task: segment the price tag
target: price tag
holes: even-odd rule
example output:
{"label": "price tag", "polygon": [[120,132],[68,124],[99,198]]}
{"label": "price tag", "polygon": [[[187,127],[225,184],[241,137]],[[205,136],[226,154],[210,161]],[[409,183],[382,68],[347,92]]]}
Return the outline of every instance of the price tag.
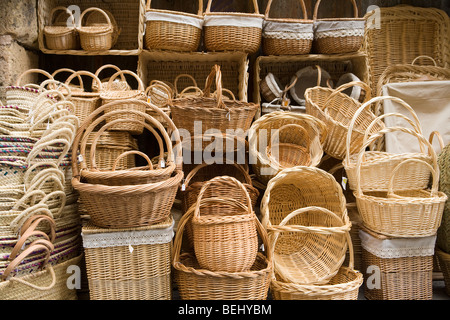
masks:
{"label": "price tag", "polygon": [[84,160],[82,155],[80,153],[80,156],[79,154],[77,158],[79,163],[82,163]]}
{"label": "price tag", "polygon": [[341,183],[344,190],[346,190],[346,185],[348,181],[349,180],[345,177],[342,177],[342,181]]}
{"label": "price tag", "polygon": [[128,246],[130,252],[131,254],[134,250],[134,249],[131,245]]}

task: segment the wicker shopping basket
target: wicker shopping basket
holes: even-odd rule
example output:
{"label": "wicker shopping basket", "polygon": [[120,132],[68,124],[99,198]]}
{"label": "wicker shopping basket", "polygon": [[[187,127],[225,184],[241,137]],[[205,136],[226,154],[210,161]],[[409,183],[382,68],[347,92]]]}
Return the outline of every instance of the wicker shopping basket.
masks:
{"label": "wicker shopping basket", "polygon": [[[273,270],[272,263],[272,256],[270,251],[258,252],[255,262],[250,270],[241,272],[212,271],[200,268],[193,252],[193,248],[190,248],[190,252],[181,252],[184,231],[187,224],[192,218],[195,207],[193,205],[180,219],[174,241],[174,254],[172,260],[172,265],[174,269],[174,280],[177,285],[181,299],[186,300],[266,300]],[[255,219],[258,234],[265,248],[269,246],[266,230],[263,228],[258,219]],[[215,199],[202,199],[200,206],[207,204]],[[236,205],[241,205],[238,201]]]}
{"label": "wicker shopping basket", "polygon": [[[79,25],[77,29],[79,34],[81,47],[87,51],[97,51],[110,50],[116,42],[120,31],[114,18],[111,13],[96,7],[92,7],[83,11],[79,19]],[[86,18],[84,26],[83,23],[83,19]],[[86,16],[87,13],[91,13],[90,14]]]}
{"label": "wicker shopping basket", "polygon": [[[76,24],[75,19],[71,11],[65,7],[59,6],[52,9],[49,16],[51,20],[49,25],[45,26],[43,30],[46,45],[48,49],[53,50],[77,50],[80,46],[79,36],[76,28]],[[69,26],[68,24],[69,19],[61,19],[62,13],[65,13],[64,18],[67,14],[70,19],[71,17],[72,26]],[[58,16],[54,15],[59,12]]]}
{"label": "wicker shopping basket", "polygon": [[204,15],[204,41],[207,51],[237,51],[249,53],[254,53],[258,51],[260,47],[262,35],[262,30],[264,15],[260,14],[257,0],[252,0],[254,13],[224,12],[211,12],[212,0],[208,0],[207,6]]}
{"label": "wicker shopping basket", "polygon": [[198,10],[197,14],[188,13],[171,10],[160,10],[151,8],[151,0],[147,0],[146,11],[146,28],[145,43],[147,48],[151,50],[155,49],[160,50],[183,51],[197,51],[201,38],[203,26],[203,0],[198,0]]}
{"label": "wicker shopping basket", "polygon": [[[208,129],[213,129],[224,134],[229,130],[242,130],[244,134],[250,127],[254,117],[259,107],[257,104],[240,101],[224,99],[222,94],[211,96],[211,87],[215,81],[216,92],[222,92],[222,74],[219,65],[214,65],[207,79],[205,87],[202,97],[189,97],[172,100],[170,106],[171,116],[177,128],[182,128],[186,130],[193,136],[199,133],[204,134]],[[195,130],[195,123],[201,123],[201,131]]]}
{"label": "wicker shopping basket", "polygon": [[[323,121],[328,128],[328,134],[324,146],[324,152],[333,157],[340,160],[344,159],[346,154],[346,140],[349,130],[349,125],[356,112],[361,106],[360,102],[343,93],[344,90],[356,85],[361,86],[366,92],[366,102],[370,97],[370,90],[368,86],[362,82],[351,82],[341,86],[336,89],[332,89],[318,86],[305,90],[306,108],[306,113],[316,117]],[[376,117],[370,110],[365,109],[359,118],[356,126],[352,127],[352,137],[350,153],[352,154],[359,151],[365,131],[370,124]],[[372,128],[373,133],[378,131],[384,127],[381,121],[376,126]]]}
{"label": "wicker shopping basket", "polygon": [[285,18],[281,19],[270,18],[269,16],[273,1],[269,0],[266,9],[263,27],[262,40],[264,53],[267,55],[288,55],[307,54],[311,51],[314,36],[313,27],[313,20],[309,20],[304,0],[300,0],[301,7],[303,12],[303,19],[289,19]]}
{"label": "wicker shopping basket", "polygon": [[361,48],[364,38],[365,22],[365,18],[359,18],[357,5],[355,0],[351,0],[353,7],[354,17],[350,18],[334,18],[318,19],[318,12],[321,0],[316,1],[313,17],[314,23],[314,41],[313,45],[315,50],[319,53],[324,54],[334,54],[356,52]]}

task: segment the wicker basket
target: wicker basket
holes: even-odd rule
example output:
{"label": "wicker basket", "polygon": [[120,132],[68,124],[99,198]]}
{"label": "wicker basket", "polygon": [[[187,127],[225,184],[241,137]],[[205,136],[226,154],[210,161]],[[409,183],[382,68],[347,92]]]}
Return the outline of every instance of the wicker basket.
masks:
{"label": "wicker basket", "polygon": [[[277,174],[280,170],[279,166],[272,166],[270,158],[267,155],[267,144],[272,140],[272,132],[286,125],[296,124],[301,126],[308,132],[309,142],[309,150],[310,166],[317,166],[320,162],[323,156],[323,144],[327,135],[327,129],[322,121],[312,116],[281,111],[275,111],[261,117],[254,122],[249,132],[250,157],[253,169],[256,174],[257,178],[261,183],[265,184]],[[296,135],[297,129],[290,132]]]}
{"label": "wicker basket", "polygon": [[147,0],[146,13],[146,29],[145,44],[148,49],[179,51],[197,51],[201,38],[203,26],[203,0],[198,0],[198,10],[197,14],[192,14],[183,12],[179,12],[171,10],[159,10],[151,8],[151,0]]}
{"label": "wicker basket", "polygon": [[306,207],[292,211],[277,225],[271,225],[267,227],[274,263],[274,272],[277,279],[285,282],[305,285],[312,284],[325,284],[338,273],[345,259],[348,245],[351,241],[349,233],[351,225],[347,215],[342,218],[327,209],[319,207]]}
{"label": "wicker basket", "polygon": [[[76,26],[75,19],[71,11],[65,7],[59,6],[52,9],[51,14],[50,12],[51,25],[45,26],[43,30],[46,46],[51,50],[74,50],[79,49],[80,45],[78,33],[75,26]],[[56,19],[60,16],[59,14],[56,18],[54,14],[60,11],[62,11],[66,13],[72,21],[72,26],[68,26],[68,19],[58,22],[59,19]]]}
{"label": "wicker basket", "polygon": [[[124,100],[135,99],[142,99],[145,95],[144,91],[145,91],[144,85],[142,81],[134,72],[127,70],[122,70],[117,72],[110,78],[104,91],[99,94],[103,105],[108,104],[111,102],[122,100],[122,104],[111,105],[105,110],[105,114],[118,109],[122,110],[126,109],[131,110],[136,110],[144,113],[146,110],[143,105],[138,105],[131,103],[124,103]],[[114,90],[113,85],[115,79],[119,76],[126,74],[130,75],[136,79],[139,87],[135,90]],[[144,128],[142,124],[122,122],[110,127],[110,130],[127,131],[133,134],[141,134]],[[144,118],[130,112],[129,119],[132,120],[144,121]],[[117,117],[106,117],[106,123],[119,119],[124,119],[116,116]]]}
{"label": "wicker basket", "polygon": [[364,38],[365,22],[365,18],[359,18],[357,5],[355,0],[351,0],[353,6],[354,14],[354,18],[336,18],[318,19],[318,12],[321,0],[316,1],[313,17],[314,23],[314,49],[321,54],[336,54],[354,52],[358,51],[362,46]]}
{"label": "wicker basket", "polygon": [[360,230],[360,234],[362,247],[362,255],[363,271],[365,280],[364,295],[368,300],[432,300],[432,282],[433,260],[435,236],[424,239],[412,238],[402,239],[387,237],[365,230]]}
{"label": "wicker basket", "polygon": [[448,295],[450,295],[450,255],[439,248],[436,248],[436,252],[438,259],[440,268],[444,277],[445,290]]}
{"label": "wicker basket", "polygon": [[[82,92],[86,91],[83,85],[83,81],[81,76],[77,75],[78,84],[71,83],[67,84],[72,94],[75,93]],[[56,69],[52,74],[52,76],[57,82],[58,80],[56,76],[59,74],[64,73],[69,73],[70,75],[69,76],[77,72],[73,69],[67,68]],[[60,81],[64,83],[66,82],[68,77],[64,79],[66,80],[64,81]]]}
{"label": "wicker basket", "polygon": [[[241,129],[244,133],[248,130],[259,107],[257,104],[240,101],[224,99],[222,94],[212,97],[210,93],[211,85],[215,82],[217,92],[222,92],[222,74],[219,65],[215,65],[212,69],[205,86],[202,97],[190,97],[172,100],[170,107],[171,116],[177,128],[182,128],[186,130],[193,136],[199,133],[204,134],[207,130],[212,129],[219,131],[223,134],[227,133],[227,129],[235,131]],[[194,130],[195,122],[201,122],[202,131]]]}
{"label": "wicker basket", "polygon": [[304,0],[299,0],[303,13],[303,19],[277,19],[269,17],[270,11],[272,4],[272,0],[269,0],[266,9],[263,27],[262,39],[263,45],[263,50],[266,55],[294,55],[307,54],[311,51],[314,36],[313,27],[313,20],[308,20],[308,16]]}
{"label": "wicker basket", "polygon": [[[99,87],[97,83],[98,82],[93,82],[92,85],[92,91],[96,92],[105,91],[108,85],[108,84],[110,77],[104,78],[100,78],[100,73],[107,69],[112,69],[115,75],[115,73],[121,71],[121,69],[115,65],[111,64],[105,64],[96,70],[95,75],[95,76],[99,78],[101,82],[101,86]],[[116,79],[113,83],[109,85],[110,90],[119,91],[124,91],[129,90],[131,89],[126,79],[124,74],[120,74],[120,79]]]}
{"label": "wicker basket", "polygon": [[[191,207],[189,211],[180,218],[174,242],[174,252],[172,260],[172,265],[174,269],[174,279],[179,291],[180,296],[182,300],[266,300],[273,270],[272,263],[272,256],[269,250],[264,253],[258,252],[255,263],[249,271],[231,273],[220,271],[215,272],[200,268],[191,247],[189,252],[181,253],[183,235],[187,222],[192,219],[193,213],[195,207]],[[257,219],[255,219],[257,230],[263,244],[266,249],[269,245],[267,237],[267,233]],[[209,201],[209,198],[202,201]]]}
{"label": "wicker basket", "polygon": [[[438,162],[440,173],[439,190],[444,193],[450,198],[450,161],[450,144],[447,144],[440,154],[439,153]],[[437,233],[437,244],[444,252],[449,253],[450,251],[450,203],[448,200],[445,205],[442,221]]]}
{"label": "wicker basket", "polygon": [[209,0],[204,15],[204,43],[207,51],[236,51],[245,52],[250,54],[255,53],[259,50],[261,43],[264,15],[260,14],[257,0],[252,0],[255,13],[222,12],[216,13],[211,13],[211,8],[212,0]]}
{"label": "wicker basket", "polygon": [[[110,14],[99,8],[92,7],[83,11],[80,17],[80,25],[78,28],[80,39],[80,43],[83,50],[90,51],[95,51],[110,50],[114,45],[119,32],[114,17]],[[106,22],[100,23],[98,21],[100,19],[93,19],[89,24],[87,20],[85,25],[83,25],[83,19],[88,12],[91,12],[91,15],[97,13],[97,12],[102,14],[102,19]],[[88,20],[89,16],[85,19]]]}
{"label": "wicker basket", "polygon": [[171,216],[162,222],[149,227],[126,229],[102,229],[89,222],[82,228],[83,242],[91,300],[170,300],[172,296],[171,279],[171,260],[173,229],[174,220]]}
{"label": "wicker basket", "polygon": [[261,94],[264,99],[269,102],[271,102],[277,99],[281,99],[283,94],[282,86],[278,78],[274,75],[272,73],[268,73],[264,79],[260,82],[260,88]]}

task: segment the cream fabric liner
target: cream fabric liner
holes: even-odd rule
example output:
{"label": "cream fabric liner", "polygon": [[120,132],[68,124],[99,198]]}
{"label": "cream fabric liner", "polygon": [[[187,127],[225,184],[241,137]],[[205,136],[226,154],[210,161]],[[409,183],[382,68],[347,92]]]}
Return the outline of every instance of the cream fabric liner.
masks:
{"label": "cream fabric liner", "polygon": [[204,17],[204,26],[228,26],[251,27],[256,27],[262,29],[264,19],[261,17],[244,17],[229,15],[231,16],[223,15],[224,16],[216,15],[212,16],[206,15]]}
{"label": "cream fabric liner", "polygon": [[308,32],[313,33],[313,25],[312,23],[306,24],[308,23],[294,23],[284,22],[268,21],[264,21],[263,28],[264,32],[294,32],[303,33]]}
{"label": "cream fabric liner", "polygon": [[191,25],[200,29],[202,29],[203,25],[203,19],[199,17],[199,18],[190,17],[185,15],[181,15],[159,12],[146,12],[145,15],[146,21],[166,21],[175,23]]}
{"label": "cream fabric liner", "polygon": [[364,230],[359,230],[359,236],[361,240],[361,246],[367,251],[380,258],[396,258],[422,256],[432,256],[434,253],[435,244],[436,240],[436,236],[412,238],[406,238],[386,239],[384,240],[378,239],[363,231]]}
{"label": "cream fabric liner", "polygon": [[[421,123],[423,134],[428,141],[429,136],[432,131],[439,131],[444,141],[445,146],[450,142],[450,81],[418,81],[416,82],[393,83],[383,86],[382,90],[384,96],[392,96],[400,98],[410,105],[416,113]],[[411,153],[420,152],[420,150],[417,139],[411,135],[398,132],[386,133],[386,151],[390,153]],[[408,110],[396,103],[390,100],[383,101],[384,113],[400,113],[412,119]],[[405,120],[398,117],[386,117],[385,122],[388,127],[395,126],[411,127]],[[432,145],[437,153],[441,151],[438,143],[435,138]]]}
{"label": "cream fabric liner", "polygon": [[341,30],[364,30],[365,25],[365,21],[363,20],[354,20],[332,21],[320,21],[320,20],[314,22],[314,31],[317,32],[323,32]]}

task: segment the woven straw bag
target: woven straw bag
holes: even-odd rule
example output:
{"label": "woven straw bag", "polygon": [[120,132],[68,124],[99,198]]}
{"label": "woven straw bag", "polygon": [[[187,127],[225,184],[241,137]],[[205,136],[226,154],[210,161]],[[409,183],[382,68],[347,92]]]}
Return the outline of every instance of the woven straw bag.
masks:
{"label": "woven straw bag", "polygon": [[311,50],[314,37],[313,26],[313,20],[309,20],[304,0],[299,0],[303,13],[303,19],[289,19],[285,18],[281,19],[270,18],[269,16],[273,1],[269,0],[266,9],[264,20],[262,36],[263,50],[266,55],[287,55],[308,54]]}
{"label": "woven straw bag", "polygon": [[203,26],[203,0],[198,0],[198,13],[194,14],[169,10],[159,10],[151,8],[151,0],[147,0],[146,11],[146,30],[145,43],[147,48],[151,50],[155,49],[160,50],[183,51],[197,51],[201,38]]}
{"label": "woven straw bag", "polygon": [[[347,137],[347,147],[346,156],[343,162],[348,177],[350,188],[356,191],[356,181],[358,178],[356,174],[356,164],[358,157],[362,156],[360,182],[360,189],[363,191],[386,191],[393,170],[398,164],[407,159],[420,159],[432,165],[434,151],[429,149],[429,144],[422,135],[422,130],[420,122],[413,109],[401,99],[387,96],[383,96],[374,98],[362,105],[355,114],[349,126],[349,131]],[[410,124],[413,129],[409,129],[404,133],[408,133],[417,138],[421,152],[417,153],[390,153],[382,151],[365,151],[365,147],[371,146],[367,144],[368,132],[366,132],[359,150],[350,151],[348,147],[351,143],[353,133],[352,129],[363,111],[366,110],[374,104],[385,100],[391,100],[402,106],[410,112],[412,119],[406,119]],[[399,173],[395,187],[394,185],[395,190],[422,189],[426,188],[428,184],[430,174],[429,169],[425,166],[416,163],[405,167]],[[396,116],[406,118],[398,114],[385,114],[373,120],[373,124],[388,116]],[[391,135],[402,130],[392,128]],[[369,125],[367,129],[374,133],[373,125]],[[373,143],[377,140],[370,139]]]}
{"label": "woven straw bag", "polygon": [[[117,40],[120,31],[114,18],[111,13],[105,11],[99,8],[92,7],[83,11],[79,20],[79,25],[77,29],[79,34],[81,46],[83,50],[90,51],[99,51],[110,50],[114,45]],[[85,26],[83,24],[83,19],[86,16]],[[97,18],[99,13],[101,18]],[[85,15],[90,12],[88,16]]]}
{"label": "woven straw bag", "polygon": [[349,232],[351,225],[347,215],[341,218],[334,213],[327,209],[318,207],[305,207],[295,210],[289,214],[277,225],[267,226],[274,262],[274,272],[277,279],[290,283],[303,284],[324,284],[337,274],[345,259],[348,243],[351,242]]}
{"label": "woven straw bag", "polygon": [[205,88],[201,97],[188,97],[177,99],[173,99],[170,104],[171,117],[177,128],[182,128],[188,131],[192,137],[199,133],[198,130],[194,130],[195,122],[200,122],[202,127],[200,134],[205,134],[207,130],[212,129],[219,131],[223,134],[227,133],[227,129],[236,131],[240,129],[245,133],[250,127],[254,117],[259,107],[257,104],[234,100],[224,99],[222,94],[211,96],[211,87],[215,80],[216,91],[222,93],[222,74],[219,65],[215,65],[212,69],[206,81]]}
{"label": "woven straw bag", "polygon": [[[248,271],[255,261],[258,249],[258,242],[257,231],[255,221],[257,218],[253,210],[252,202],[244,185],[234,178],[225,176],[221,177],[216,177],[210,180],[203,185],[198,195],[192,219],[192,232],[195,255],[201,268],[213,271],[237,272]],[[236,185],[244,193],[246,198],[245,205],[236,206],[236,201],[229,201],[233,198],[216,197],[210,198],[203,197],[207,189],[213,187],[216,181],[220,182],[225,181],[230,181]],[[213,206],[217,203],[225,203],[229,205],[228,210],[223,210],[212,213],[201,209],[202,198],[211,200],[209,205]],[[203,207],[207,207],[206,203]]]}
{"label": "woven straw bag", "polygon": [[[297,114],[290,112],[278,111],[274,111],[259,118],[253,123],[249,131],[249,139],[250,157],[252,160],[252,167],[258,179],[261,183],[265,184],[278,173],[281,169],[279,165],[274,166],[272,161],[267,155],[267,146],[272,139],[273,130],[278,130],[284,126],[294,124],[299,125],[308,132],[309,146],[309,155],[310,161],[309,166],[317,166],[320,162],[323,156],[323,144],[327,135],[327,129],[322,121],[312,116],[304,114]],[[289,133],[296,135],[297,132],[296,127],[287,127],[292,129]]]}
{"label": "woven straw bag", "polygon": [[[255,262],[249,271],[237,272],[213,271],[200,268],[193,252],[193,248],[186,252],[181,252],[183,239],[183,235],[187,223],[192,219],[195,206],[193,206],[180,219],[174,241],[174,253],[172,259],[172,265],[174,269],[174,280],[178,288],[181,299],[186,300],[263,300],[267,299],[268,291],[273,270],[271,252],[267,250],[264,252],[258,252]],[[259,237],[265,248],[269,248],[269,244],[266,231],[262,226],[258,219],[254,219]],[[205,205],[216,200],[212,199],[203,199],[201,205]],[[238,207],[243,205],[239,202],[235,202]]]}
{"label": "woven straw bag", "polygon": [[[334,90],[329,88],[321,87],[308,88],[305,93],[306,105],[306,113],[316,117],[323,121],[328,129],[328,134],[324,146],[324,152],[329,155],[337,159],[341,160],[345,158],[347,149],[346,140],[349,130],[349,125],[354,115],[361,106],[360,102],[343,93],[344,90],[357,85],[362,87],[369,94],[366,94],[366,102],[370,97],[370,88],[362,82],[350,82]],[[357,126],[353,125],[351,133],[350,153],[352,154],[360,150],[365,131],[376,117],[371,110],[365,109],[358,119]],[[371,133],[376,132],[383,128],[384,124],[380,121],[372,129]]]}
{"label": "woven straw bag", "polygon": [[212,0],[209,0],[204,15],[204,41],[207,51],[238,51],[245,52],[250,54],[258,51],[260,47],[262,35],[262,30],[264,15],[260,14],[257,0],[251,0],[254,8],[254,13],[224,12],[219,12],[215,13],[211,12]]}
{"label": "woven straw bag", "polygon": [[[145,89],[142,81],[134,72],[127,70],[122,70],[117,72],[110,78],[104,91],[100,92],[100,97],[102,100],[102,104],[108,104],[115,101],[122,101],[121,105],[114,104],[110,105],[105,111],[106,114],[119,108],[121,110],[127,109],[132,110],[136,110],[144,113],[146,110],[144,105],[138,105],[131,103],[125,103],[125,100],[134,99],[143,99]],[[127,74],[135,78],[138,84],[138,88],[135,90],[114,90],[113,85],[115,79],[119,76]],[[123,122],[109,128],[110,130],[127,131],[133,134],[141,134],[143,131],[143,126],[135,123],[129,123]],[[136,120],[143,121],[143,117],[136,116],[136,114],[130,113],[129,116],[130,120]],[[107,116],[106,121],[107,123],[120,118]]]}
{"label": "woven straw bag", "polygon": [[[51,50],[74,50],[78,49],[80,45],[78,33],[76,29],[76,24],[75,19],[71,11],[65,7],[59,6],[52,9],[49,16],[51,20],[49,25],[44,27],[43,31],[47,48]],[[68,25],[68,20],[57,21],[61,19],[61,13],[55,17],[55,13],[60,12],[58,11],[62,11],[68,15],[72,22],[72,26]]]}
{"label": "woven straw bag", "polygon": [[[367,228],[380,234],[395,237],[423,237],[436,234],[438,228],[441,222],[443,212],[447,196],[443,193],[438,191],[439,179],[439,169],[436,154],[427,140],[418,135],[419,139],[423,140],[431,150],[432,165],[419,158],[405,158],[395,166],[394,170],[390,171],[390,178],[387,192],[383,191],[363,192],[360,188],[361,165],[363,152],[359,155],[356,167],[356,190],[354,194],[363,223]],[[431,190],[415,189],[414,188],[398,191],[393,189],[399,179],[397,174],[403,166],[410,163],[418,163],[422,166],[426,166],[431,171],[433,180]],[[383,130],[369,139],[366,144],[366,146],[387,132],[398,130],[406,133],[417,134],[411,130],[399,127],[401,128],[388,128]]]}
{"label": "woven straw bag", "polygon": [[355,0],[351,0],[353,6],[354,16],[353,18],[334,18],[318,19],[318,12],[321,0],[316,1],[313,17],[314,23],[314,47],[317,52],[323,54],[334,54],[356,52],[361,48],[364,38],[365,18],[358,18],[358,8]]}
{"label": "woven straw bag", "polygon": [[[81,125],[73,143],[72,159],[73,167],[73,173],[72,186],[79,192],[81,201],[90,215],[93,223],[100,227],[111,228],[128,228],[149,225],[163,221],[170,214],[179,184],[184,176],[181,170],[182,157],[181,152],[181,142],[179,133],[172,121],[166,114],[160,113],[170,125],[171,123],[172,134],[176,142],[176,160],[169,159],[176,162],[176,169],[171,177],[160,182],[136,185],[112,186],[85,183],[81,181],[79,165],[77,161],[77,151],[85,130],[90,130],[97,125],[96,121],[92,122],[89,129],[86,122]],[[121,100],[99,107],[91,116],[95,117],[109,107],[124,104]],[[112,110],[111,114],[115,115],[133,112],[144,118],[150,117],[143,112],[126,110]],[[126,100],[130,104],[138,104],[143,106],[144,110],[152,105],[141,100]],[[114,217],[111,217],[111,212],[114,212]]]}

